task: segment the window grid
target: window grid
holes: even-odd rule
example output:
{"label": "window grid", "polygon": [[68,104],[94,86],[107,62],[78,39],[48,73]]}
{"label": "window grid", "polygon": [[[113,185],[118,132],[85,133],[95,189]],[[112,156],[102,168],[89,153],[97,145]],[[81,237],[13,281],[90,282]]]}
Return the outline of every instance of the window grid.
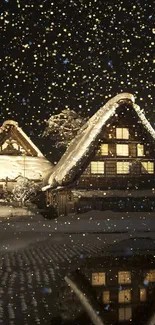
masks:
{"label": "window grid", "polygon": [[108,155],[108,144],[101,144],[100,150],[100,154],[103,155]]}
{"label": "window grid", "polygon": [[146,301],[146,289],[145,288],[141,288],[140,291],[140,301],[143,301],[141,302]]}
{"label": "window grid", "polygon": [[148,174],[153,174],[154,172],[154,163],[149,161],[145,162],[142,162],[142,173],[145,174],[150,173]]}
{"label": "window grid", "polygon": [[119,291],[118,296],[119,303],[130,303],[131,301],[131,290],[129,289],[125,289],[127,290],[123,290]]}
{"label": "window grid", "polygon": [[148,272],[146,276],[144,281],[155,282],[155,270],[150,270],[150,272]]}
{"label": "window grid", "polygon": [[119,139],[129,139],[129,129],[127,128],[116,128],[116,138]]}
{"label": "window grid", "polygon": [[91,163],[91,174],[104,174],[104,162],[96,161],[92,162]]}
{"label": "window grid", "polygon": [[127,144],[116,144],[116,150],[117,156],[129,156],[129,145]]}
{"label": "window grid", "polygon": [[92,284],[93,286],[98,285],[105,285],[105,273],[101,272],[97,273],[92,273]]}
{"label": "window grid", "polygon": [[121,307],[123,308],[119,308],[119,313],[118,318],[119,316],[119,321],[124,321],[131,320],[132,318],[132,311],[131,307],[123,307],[125,308]]}
{"label": "window grid", "polygon": [[131,272],[127,271],[120,271],[122,272],[118,272],[118,283],[121,284],[126,284],[131,283]]}
{"label": "window grid", "polygon": [[129,174],[129,162],[117,162],[117,174]]}
{"label": "window grid", "polygon": [[110,291],[104,291],[103,294],[103,303],[106,304],[110,303]]}
{"label": "window grid", "polygon": [[142,144],[137,144],[137,156],[144,156],[144,145]]}

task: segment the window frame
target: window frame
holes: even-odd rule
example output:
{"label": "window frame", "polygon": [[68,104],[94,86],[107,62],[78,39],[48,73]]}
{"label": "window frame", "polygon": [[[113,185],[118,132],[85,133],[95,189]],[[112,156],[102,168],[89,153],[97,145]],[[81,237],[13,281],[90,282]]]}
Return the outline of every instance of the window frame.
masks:
{"label": "window frame", "polygon": [[[116,127],[116,139],[120,139],[129,140],[130,136],[129,132],[129,128],[120,127]],[[118,135],[119,131],[121,134],[121,136]],[[127,136],[125,136],[125,131],[127,134]]]}
{"label": "window frame", "polygon": [[[142,161],[141,164],[141,173],[144,175],[150,174],[154,174],[154,162],[150,161]],[[149,169],[149,164],[152,164],[153,169],[150,167]],[[144,165],[145,164],[147,164],[147,170],[146,167]]]}
{"label": "window frame", "polygon": [[[118,274],[118,283],[121,284],[131,284],[131,272],[129,271],[119,271]],[[124,279],[124,280],[121,281],[120,277],[123,277],[125,278]],[[127,277],[128,277],[126,280],[125,279],[126,276]],[[124,277],[124,274],[125,276],[125,277]]]}
{"label": "window frame", "polygon": [[[118,318],[120,322],[123,321],[121,322],[128,321],[131,319],[132,319],[132,308],[128,306],[124,306],[126,307],[120,307],[118,311]],[[130,311],[130,317],[127,318],[126,315],[127,310]],[[123,315],[123,317],[119,317],[122,316]]]}
{"label": "window frame", "polygon": [[[116,147],[116,155],[118,156],[129,157],[129,145],[127,144],[118,144],[117,142]],[[127,150],[127,154],[123,154],[123,150],[120,150],[120,154],[119,152],[119,148],[123,149],[123,146],[125,148],[126,146]]]}
{"label": "window frame", "polygon": [[[116,174],[119,175],[129,175],[130,173],[130,165],[129,161],[120,161],[122,162],[118,161],[117,160],[116,167]],[[124,170],[121,170],[121,172],[118,172],[118,168],[119,164],[125,164],[123,163],[128,163],[128,172],[124,172]]]}
{"label": "window frame", "polygon": [[[106,273],[104,272],[94,272],[93,274],[92,272],[91,278],[91,282],[92,286],[102,286],[106,284]],[[94,277],[98,278],[98,281],[92,278]],[[100,279],[101,276],[102,282]]]}
{"label": "window frame", "polygon": [[[124,289],[119,291],[118,292],[118,302],[122,304],[127,304],[131,303],[131,289]],[[128,299],[128,295],[129,293],[129,297]],[[124,296],[124,299],[121,298],[123,298]],[[123,294],[123,297],[122,296]]]}
{"label": "window frame", "polygon": [[[144,157],[145,156],[144,149],[144,144],[142,144],[138,143],[137,146],[137,157]],[[142,149],[138,148],[138,146],[143,146],[143,150],[141,151],[144,153],[140,154],[139,155],[139,150],[140,150]]]}
{"label": "window frame", "polygon": [[[100,145],[100,150],[99,151],[101,156],[108,156],[108,153],[109,147],[107,143],[104,143]],[[105,150],[102,151],[102,147],[105,146],[106,146],[106,153],[101,153]]]}
{"label": "window frame", "polygon": [[[90,174],[93,175],[104,175],[105,173],[105,162],[103,161],[91,161],[90,166]],[[92,168],[93,170],[92,166],[93,164],[97,164],[97,167],[96,172],[94,172],[96,171],[92,172]],[[99,166],[98,165],[99,165],[102,164],[103,168],[103,172],[102,173],[99,169]],[[95,168],[93,169],[95,170]]]}

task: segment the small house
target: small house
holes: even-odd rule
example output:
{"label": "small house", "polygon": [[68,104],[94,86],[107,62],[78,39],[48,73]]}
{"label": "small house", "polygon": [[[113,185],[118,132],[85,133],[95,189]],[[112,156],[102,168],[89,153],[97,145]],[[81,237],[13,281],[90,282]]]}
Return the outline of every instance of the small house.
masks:
{"label": "small house", "polygon": [[83,212],[91,209],[95,210],[134,211],[153,211],[155,207],[155,131],[145,116],[144,112],[135,102],[134,95],[127,93],[121,93],[110,100],[93,115],[80,130],[58,163],[53,169],[46,185],[43,189],[46,193],[46,200],[48,205],[54,207],[57,215],[75,212]]}
{"label": "small house", "polygon": [[22,176],[31,180],[35,182],[42,182],[44,178],[47,173],[52,167],[51,163],[47,160],[36,146],[19,126],[18,123],[12,120],[6,120],[0,128],[0,193],[2,198],[5,189],[11,192],[19,176]]}

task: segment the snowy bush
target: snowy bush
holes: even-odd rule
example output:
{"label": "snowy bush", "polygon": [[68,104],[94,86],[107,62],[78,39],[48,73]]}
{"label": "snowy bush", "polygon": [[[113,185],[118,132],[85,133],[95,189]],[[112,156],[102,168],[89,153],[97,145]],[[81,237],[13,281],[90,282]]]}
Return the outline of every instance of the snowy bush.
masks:
{"label": "snowy bush", "polygon": [[67,110],[64,110],[60,113],[56,115],[52,115],[47,122],[47,126],[43,134],[43,138],[49,136],[55,143],[55,147],[58,148],[62,147],[66,147],[70,144],[71,140],[75,137],[78,131],[83,125],[86,121],[86,118],[83,117],[78,114],[74,111],[69,109],[65,109]]}
{"label": "snowy bush", "polygon": [[12,200],[14,201],[21,202],[23,205],[26,201],[30,201],[33,197],[34,198],[37,193],[41,188],[41,184],[37,184],[33,181],[32,181],[27,178],[21,176],[19,177],[18,177],[17,181],[13,189],[12,194]]}

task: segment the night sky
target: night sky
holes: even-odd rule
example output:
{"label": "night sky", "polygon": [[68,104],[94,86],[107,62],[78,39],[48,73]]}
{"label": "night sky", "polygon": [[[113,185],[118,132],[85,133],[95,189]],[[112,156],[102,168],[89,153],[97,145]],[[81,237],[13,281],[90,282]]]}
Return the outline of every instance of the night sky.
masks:
{"label": "night sky", "polygon": [[6,119],[16,119],[22,128],[31,136],[37,137],[42,131],[45,125],[45,119],[49,118],[51,114],[61,112],[62,109],[68,108],[80,111],[86,116],[90,116],[94,113],[111,97],[122,91],[133,93],[137,98],[136,103],[144,109],[151,123],[155,126],[155,17],[155,2],[146,0],[109,1],[57,0],[53,1],[45,0],[18,0],[14,1],[8,0],[0,0],[0,69],[1,73],[0,84],[0,112],[1,124]]}

